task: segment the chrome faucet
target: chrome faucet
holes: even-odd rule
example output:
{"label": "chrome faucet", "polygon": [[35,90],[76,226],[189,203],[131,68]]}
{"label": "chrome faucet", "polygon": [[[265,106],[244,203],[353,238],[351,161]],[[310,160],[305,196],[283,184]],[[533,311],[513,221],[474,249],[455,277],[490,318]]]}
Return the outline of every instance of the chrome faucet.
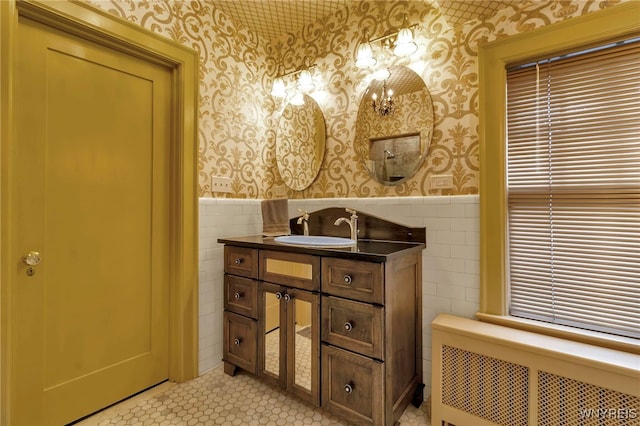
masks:
{"label": "chrome faucet", "polygon": [[308,221],[310,216],[308,212],[300,209],[297,210],[302,214],[298,219],[297,223],[298,225],[303,224],[303,232],[305,236],[309,236],[309,232]]}
{"label": "chrome faucet", "polygon": [[337,219],[333,224],[337,226],[346,223],[350,226],[350,238],[355,241],[357,241],[358,235],[358,217],[356,211],[348,208],[346,208],[345,211],[351,214],[350,219],[343,217]]}

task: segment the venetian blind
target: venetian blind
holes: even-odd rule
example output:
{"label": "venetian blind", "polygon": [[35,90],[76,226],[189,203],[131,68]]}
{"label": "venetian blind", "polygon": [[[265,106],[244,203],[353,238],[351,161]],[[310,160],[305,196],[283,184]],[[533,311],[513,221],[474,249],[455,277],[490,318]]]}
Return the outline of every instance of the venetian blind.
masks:
{"label": "venetian blind", "polygon": [[510,315],[626,336],[640,338],[640,41],[637,39],[575,54],[570,54],[507,70],[507,154],[509,302]]}

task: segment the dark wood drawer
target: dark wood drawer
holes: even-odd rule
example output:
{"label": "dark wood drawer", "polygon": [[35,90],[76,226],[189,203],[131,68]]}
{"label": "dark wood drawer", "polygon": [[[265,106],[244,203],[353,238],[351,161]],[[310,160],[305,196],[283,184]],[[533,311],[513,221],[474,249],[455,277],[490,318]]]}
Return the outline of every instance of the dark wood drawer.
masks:
{"label": "dark wood drawer", "polygon": [[257,282],[251,279],[225,274],[224,281],[224,308],[235,313],[250,317],[254,319],[258,319],[258,287]]}
{"label": "dark wood drawer", "polygon": [[322,405],[331,412],[342,417],[356,424],[369,424],[380,425],[384,424],[384,396],[383,363],[327,345],[322,345]]}
{"label": "dark wood drawer", "polygon": [[321,333],[323,341],[368,356],[384,360],[383,332],[384,328],[384,312],[382,307],[324,295],[321,302],[322,308],[322,324]]}
{"label": "dark wood drawer", "polygon": [[257,371],[257,321],[233,313],[226,310],[223,315],[224,329],[224,340],[223,357],[225,361],[235,365],[255,375]]}
{"label": "dark wood drawer", "polygon": [[280,284],[312,291],[319,291],[320,287],[320,257],[312,255],[264,250],[260,250],[260,271],[259,276],[261,280],[273,283]]}
{"label": "dark wood drawer", "polygon": [[240,247],[225,245],[224,250],[224,270],[226,273],[243,276],[250,278],[258,278],[258,250],[249,248]]}
{"label": "dark wood drawer", "polygon": [[322,292],[337,296],[371,303],[384,304],[384,265],[381,263],[376,263],[350,260],[344,259],[322,258]]}

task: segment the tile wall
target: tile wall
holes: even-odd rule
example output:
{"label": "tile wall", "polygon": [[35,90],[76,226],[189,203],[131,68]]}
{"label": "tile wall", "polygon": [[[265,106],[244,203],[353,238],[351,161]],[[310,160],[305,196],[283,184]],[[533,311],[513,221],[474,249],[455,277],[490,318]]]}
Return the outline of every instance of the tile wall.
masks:
{"label": "tile wall", "polygon": [[[462,196],[397,197],[377,198],[344,198],[289,200],[290,217],[296,216],[298,207],[311,212],[328,207],[350,207],[389,220],[412,226],[425,226],[427,230],[427,247],[423,253],[423,351],[425,398],[430,395],[431,365],[431,339],[430,322],[440,313],[448,313],[471,318],[479,308],[479,199],[477,195]],[[200,311],[200,373],[204,372],[220,364],[222,356],[223,270],[223,246],[217,243],[217,238],[261,233],[262,225],[260,200],[200,198],[200,289],[199,293]]]}

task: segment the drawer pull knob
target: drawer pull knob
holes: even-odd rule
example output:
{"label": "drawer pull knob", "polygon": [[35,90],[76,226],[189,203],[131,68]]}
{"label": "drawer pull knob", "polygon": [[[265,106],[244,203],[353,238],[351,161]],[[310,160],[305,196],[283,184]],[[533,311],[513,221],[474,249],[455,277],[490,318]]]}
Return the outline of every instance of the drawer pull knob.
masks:
{"label": "drawer pull knob", "polygon": [[347,394],[351,394],[353,391],[353,386],[350,384],[346,384],[344,387],[344,389]]}
{"label": "drawer pull knob", "polygon": [[242,298],[242,294],[238,292],[237,291],[234,295],[235,300],[240,300]]}
{"label": "drawer pull knob", "polygon": [[234,341],[234,345],[238,346],[239,344],[240,346],[241,340],[239,338],[235,338]]}
{"label": "drawer pull knob", "polygon": [[343,279],[346,284],[351,284],[352,282],[352,277],[349,275],[344,275],[344,278]]}
{"label": "drawer pull knob", "polygon": [[237,257],[234,262],[236,265],[240,265],[243,261],[243,259],[239,257]]}
{"label": "drawer pull knob", "polygon": [[288,302],[291,300],[291,296],[288,294],[284,294],[284,299],[287,303]]}
{"label": "drawer pull knob", "polygon": [[345,322],[344,325],[344,329],[347,331],[351,331],[353,328],[353,324],[350,322]]}
{"label": "drawer pull knob", "polygon": [[275,295],[276,299],[278,300],[282,299],[282,293],[278,292]]}

